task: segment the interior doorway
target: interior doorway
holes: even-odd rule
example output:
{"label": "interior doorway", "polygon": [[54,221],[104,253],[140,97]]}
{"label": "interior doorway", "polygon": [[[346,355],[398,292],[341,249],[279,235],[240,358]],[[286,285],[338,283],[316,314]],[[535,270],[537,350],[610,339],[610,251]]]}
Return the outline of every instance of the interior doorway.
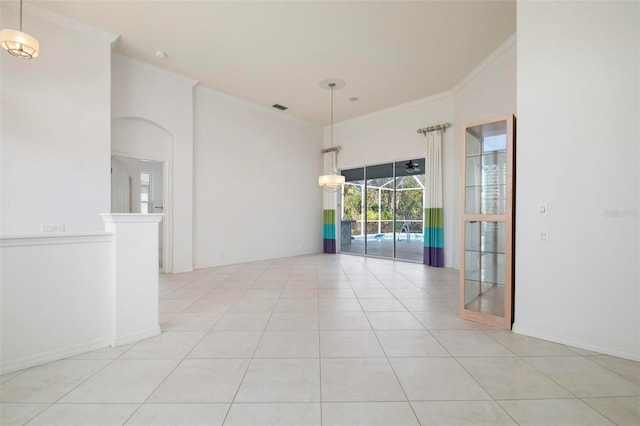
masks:
{"label": "interior doorway", "polygon": [[[158,213],[165,213],[166,190],[167,186],[165,175],[166,162],[142,159],[137,159],[120,156],[112,156],[111,161],[111,213],[139,213],[143,214]],[[159,228],[159,242],[158,265],[162,273],[167,264],[165,249],[168,223],[166,215]]]}

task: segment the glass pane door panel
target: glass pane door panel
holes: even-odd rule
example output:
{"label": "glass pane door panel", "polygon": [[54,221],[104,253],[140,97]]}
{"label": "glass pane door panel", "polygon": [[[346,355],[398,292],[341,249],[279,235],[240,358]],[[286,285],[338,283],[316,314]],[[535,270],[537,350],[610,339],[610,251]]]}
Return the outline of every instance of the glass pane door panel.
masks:
{"label": "glass pane door panel", "polygon": [[340,225],[340,235],[341,251],[360,254],[365,254],[364,229],[365,221],[363,220],[362,203],[364,195],[364,181],[345,182],[343,205],[344,213]]}
{"label": "glass pane door panel", "polygon": [[346,182],[343,190],[342,207],[342,216],[340,226],[340,236],[341,252],[345,252],[359,254],[365,254],[365,233],[364,190],[364,168],[359,168],[342,171]]}
{"label": "glass pane door panel", "polygon": [[505,222],[470,221],[465,223],[465,251],[484,251],[500,253],[504,253],[505,235]]}
{"label": "glass pane door panel", "polygon": [[367,166],[365,172],[367,180],[366,199],[366,254],[374,256],[387,257],[394,257],[394,232],[393,225],[394,203],[394,188],[393,167],[393,163],[381,164],[383,165]]}
{"label": "glass pane door panel", "polygon": [[465,210],[466,214],[504,214],[506,202],[506,173],[507,169],[506,154],[506,122],[498,122],[485,125],[468,128],[466,134],[465,173],[465,189],[466,195]]}
{"label": "glass pane door panel", "polygon": [[395,185],[396,193],[395,226],[395,232],[396,258],[419,261],[423,260],[424,243],[423,238],[423,215],[424,183],[425,175],[423,174],[424,167],[416,166],[411,168],[419,169],[416,173],[423,172],[420,174],[413,174],[403,173],[407,170],[405,162],[396,163],[396,178]]}
{"label": "glass pane door panel", "polygon": [[504,317],[504,286],[492,286],[486,283],[474,281],[465,280],[465,309],[470,311],[481,312],[499,317]]}
{"label": "glass pane door panel", "polygon": [[471,128],[467,130],[466,136],[465,147],[466,147],[465,154],[467,156],[474,156],[481,155],[481,136],[477,132],[475,128]]}
{"label": "glass pane door panel", "polygon": [[505,227],[503,222],[476,221],[466,221],[465,226],[465,270],[464,275],[465,283],[464,296],[465,309],[484,312],[499,316],[504,316],[505,252]]}
{"label": "glass pane door panel", "polygon": [[478,155],[476,156],[466,157],[466,187],[477,187],[482,185],[482,156]]}

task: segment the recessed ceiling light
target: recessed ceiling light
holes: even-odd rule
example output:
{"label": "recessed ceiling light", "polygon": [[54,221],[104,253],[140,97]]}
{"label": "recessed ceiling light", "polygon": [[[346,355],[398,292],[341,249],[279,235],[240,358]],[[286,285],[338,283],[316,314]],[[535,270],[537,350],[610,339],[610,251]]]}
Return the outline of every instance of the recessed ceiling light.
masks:
{"label": "recessed ceiling light", "polygon": [[359,100],[359,98],[357,97],[350,97],[349,100],[353,102],[355,102]]}
{"label": "recessed ceiling light", "polygon": [[169,56],[168,55],[165,51],[161,50],[156,50],[155,52],[155,56],[160,59],[165,59]]}

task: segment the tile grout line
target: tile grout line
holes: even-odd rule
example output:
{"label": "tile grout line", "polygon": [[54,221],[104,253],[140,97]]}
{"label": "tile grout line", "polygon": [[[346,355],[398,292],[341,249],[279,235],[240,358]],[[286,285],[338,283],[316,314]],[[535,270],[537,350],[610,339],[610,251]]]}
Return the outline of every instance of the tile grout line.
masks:
{"label": "tile grout line", "polygon": [[[143,402],[139,404],[138,408],[127,418],[123,424],[126,424],[140,409],[144,405],[148,403],[149,399],[165,382],[179,367],[186,360],[188,356],[194,349],[204,338],[224,315],[224,314],[208,329],[207,329],[203,335],[183,357],[177,363],[174,367],[146,397]],[[198,299],[191,304],[184,308],[177,314],[184,313],[185,309],[192,305],[203,298],[208,293],[205,293]],[[162,329],[161,333],[167,333],[168,331]],[[196,280],[196,279],[190,281],[187,285],[192,282]],[[128,349],[131,350],[135,345]],[[184,330],[188,332],[188,330]]]}
{"label": "tile grout line", "polygon": [[[398,385],[402,391],[406,402],[409,406],[414,417],[414,418],[420,426],[421,423],[409,398],[391,362],[381,342],[377,333],[365,311],[359,298],[357,298],[358,302],[360,305],[371,328],[372,332],[376,339],[383,353],[387,364],[392,371]],[[376,277],[376,281],[377,280],[384,286],[383,282]]]}
{"label": "tile grout line", "polygon": [[[242,377],[239,382],[238,386],[232,398],[227,411],[220,426],[224,426],[227,421],[229,415],[234,404],[236,404],[236,399],[239,392],[243,384],[247,374],[252,364],[255,359],[255,355],[266,332],[268,326],[271,320],[275,307],[280,299],[285,288],[282,288],[273,309],[269,313],[269,317],[262,330],[261,335],[248,361],[247,366]],[[290,270],[288,276],[290,276]]]}
{"label": "tile grout line", "polygon": [[[479,381],[469,373],[459,361],[439,339],[434,335],[430,331],[413,313],[407,309],[407,312],[410,313],[413,318],[421,324],[425,331],[437,341],[440,345],[451,357],[442,357],[445,359],[453,359],[473,381],[477,383],[480,388],[491,398],[493,402],[498,403],[495,399]],[[418,417],[412,402],[408,397],[394,369],[387,356],[387,359],[397,380],[404,392],[407,399],[414,415],[420,424],[419,416]],[[379,340],[377,333],[375,333],[377,339],[382,348],[386,355],[384,348]],[[511,416],[507,411],[502,408],[505,413],[517,423]],[[397,299],[396,295],[392,293],[393,295]],[[422,357],[413,357],[416,358],[424,358]],[[428,358],[433,358],[431,357],[425,357]],[[399,304],[401,302],[398,300]]]}
{"label": "tile grout line", "polygon": [[[320,422],[320,426],[324,425],[323,424],[323,406],[322,383],[322,362],[321,351],[322,345],[320,329],[320,301],[319,286],[318,288],[317,307],[318,335],[318,357],[319,375],[318,379],[319,383],[319,400]],[[319,285],[319,276],[317,284]],[[340,267],[341,272],[343,267]]]}
{"label": "tile grout line", "polygon": [[[591,363],[596,367],[613,374],[619,378],[631,383],[635,384],[631,379],[627,379],[628,375],[626,376],[613,370],[605,365],[601,365],[592,360],[591,357],[601,355],[595,353],[590,355],[577,353],[567,346],[567,349],[576,353],[568,355],[548,355],[539,357],[537,356],[520,355],[514,351],[510,350],[506,344],[501,343],[497,334],[490,334],[490,329],[479,327],[471,331],[481,331],[480,335],[486,337],[492,342],[503,348],[509,353],[513,355],[505,358],[522,361],[529,367],[546,379],[560,388],[567,392],[568,397],[560,398],[536,398],[504,400],[499,400],[492,396],[478,380],[461,364],[467,356],[453,356],[447,347],[443,345],[438,338],[433,335],[431,330],[424,325],[417,317],[415,312],[407,308],[400,300],[400,297],[391,289],[395,289],[396,281],[387,282],[385,277],[389,274],[390,280],[393,274],[397,274],[408,281],[413,286],[421,291],[423,291],[428,298],[442,303],[440,300],[449,299],[445,297],[430,298],[430,294],[413,281],[421,280],[414,274],[407,272],[407,276],[414,277],[410,280],[398,271],[388,272],[393,268],[384,268],[374,260],[370,262],[359,262],[357,266],[352,269],[351,276],[358,281],[363,274],[362,269],[372,276],[366,278],[363,282],[372,278],[380,283],[384,289],[391,293],[392,297],[382,299],[385,300],[393,300],[402,305],[406,311],[366,311],[363,306],[362,302],[368,298],[359,298],[353,288],[352,283],[346,274],[343,266],[339,263],[322,263],[314,258],[301,264],[302,269],[311,267],[316,268],[316,276],[315,287],[317,294],[316,302],[317,308],[316,316],[318,323],[318,350],[320,397],[320,421],[323,422],[323,412],[322,407],[324,403],[322,396],[322,361],[323,359],[321,351],[322,343],[320,325],[320,314],[319,273],[322,264],[326,268],[333,268],[340,267],[341,273],[346,276],[350,291],[354,293],[354,297],[349,299],[357,300],[360,312],[364,314],[371,331],[375,336],[378,344],[382,350],[383,356],[379,357],[330,357],[333,358],[349,358],[386,359],[386,364],[390,366],[395,378],[401,389],[405,397],[405,402],[409,403],[411,409],[415,417],[418,418],[415,410],[413,406],[413,402],[409,400],[405,390],[401,383],[395,370],[391,362],[387,352],[382,344],[378,333],[389,331],[397,331],[383,329],[377,330],[373,327],[369,315],[380,312],[383,313],[409,313],[414,320],[418,321],[421,326],[420,331],[425,330],[425,332],[439,344],[449,356],[447,357],[443,356],[439,357],[422,356],[416,357],[412,356],[406,357],[393,357],[396,358],[454,358],[456,362],[465,372],[469,376],[490,396],[492,402],[497,404],[506,414],[510,418],[515,422],[515,420],[500,402],[509,401],[538,401],[561,400],[569,401],[574,400],[580,401],[580,404],[600,415],[604,418],[612,421],[608,416],[592,406],[587,401],[587,399],[626,398],[638,398],[638,395],[622,396],[617,397],[611,396],[585,397],[579,397],[539,369],[530,363],[536,358],[548,358],[552,357],[573,358],[582,358]],[[251,404],[251,400],[245,403],[235,401],[241,387],[247,375],[249,369],[254,359],[260,359],[255,356],[262,341],[267,331],[268,326],[272,320],[273,315],[278,302],[281,298],[283,292],[286,287],[286,279],[285,284],[281,287],[276,303],[270,311],[267,321],[263,328],[258,341],[249,360],[246,368],[234,395],[233,400],[229,403],[222,421],[226,422],[233,405]],[[84,379],[64,394],[54,402],[42,403],[46,406],[27,421],[30,425],[35,419],[55,405],[63,403],[59,402],[70,393],[74,391],[105,369],[114,364],[115,361],[128,361],[122,358],[141,342],[136,342],[124,350],[124,351],[113,358],[104,360],[106,364]],[[129,405],[138,405],[124,422],[130,421],[132,418],[157,390],[159,386],[167,380],[174,372],[188,357],[209,333],[211,333],[220,320],[228,313],[230,308],[228,308],[204,333],[185,355],[180,359],[174,368],[147,397],[142,403],[122,403]],[[272,259],[267,266],[256,276],[254,272],[265,264],[262,260],[260,267],[249,267],[242,276],[251,277],[252,283],[247,287],[242,287],[242,295],[233,301],[231,305],[232,306],[245,296],[250,290],[262,288],[256,286],[260,281],[260,277],[266,273],[275,263]],[[211,290],[203,294],[187,307],[183,308],[180,313],[182,313],[195,303],[201,300],[215,290],[219,284]],[[88,405],[95,404],[105,406],[112,405],[117,405],[117,403],[93,403],[89,402],[85,403],[73,403],[72,401],[71,405]],[[344,404],[370,402],[392,402],[390,401],[338,401]],[[205,275],[193,278],[186,284],[179,289],[181,289],[200,279]],[[29,369],[21,371],[17,374],[6,381],[8,383],[20,376]],[[482,358],[493,359],[500,358],[503,356],[473,356],[473,358]],[[171,333],[192,332],[186,329],[173,331]],[[292,270],[292,266],[297,264],[292,262],[289,266],[289,277]],[[333,312],[327,312],[327,316],[336,315],[337,311]],[[241,272],[243,268],[239,267],[231,276],[236,273]],[[183,404],[199,404],[197,403],[184,402],[182,403],[176,403],[176,405]],[[346,331],[359,332],[359,330],[335,330],[336,331]],[[280,404],[280,402],[269,403],[265,402],[259,404]],[[409,331],[409,329],[397,329],[404,331]],[[453,312],[448,306],[447,310]],[[285,360],[292,357],[284,357]],[[400,291],[405,288],[399,287]],[[215,404],[221,405],[224,403],[216,403]],[[299,257],[298,259],[304,259],[304,257]],[[284,359],[281,356],[277,359]],[[427,285],[424,281],[422,285]],[[469,401],[479,401],[474,399]],[[211,403],[201,403],[205,405]],[[362,287],[364,290],[368,287]],[[202,358],[206,360],[211,358]],[[414,402],[419,402],[419,399]],[[415,299],[422,299],[417,297]],[[417,331],[418,329],[412,330]]]}

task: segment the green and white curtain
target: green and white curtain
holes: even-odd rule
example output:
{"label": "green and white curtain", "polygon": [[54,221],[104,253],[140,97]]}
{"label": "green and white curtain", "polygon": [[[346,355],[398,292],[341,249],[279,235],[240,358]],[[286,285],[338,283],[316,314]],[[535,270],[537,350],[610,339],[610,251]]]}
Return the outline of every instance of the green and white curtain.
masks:
{"label": "green and white curtain", "polygon": [[[337,221],[336,217],[337,201],[337,195],[340,191],[332,190],[323,190],[323,253],[337,253]],[[337,163],[337,151],[324,152],[324,174],[331,174],[336,173],[335,166]]]}
{"label": "green and white curtain", "polygon": [[426,161],[427,185],[425,186],[424,207],[424,246],[423,263],[430,266],[443,267],[444,263],[443,230],[443,198],[442,175],[442,130],[429,131],[425,134],[427,142],[427,156]]}
{"label": "green and white curtain", "polygon": [[323,253],[336,253],[337,250],[336,245],[337,236],[336,217],[336,192],[323,191],[324,193],[323,227]]}

